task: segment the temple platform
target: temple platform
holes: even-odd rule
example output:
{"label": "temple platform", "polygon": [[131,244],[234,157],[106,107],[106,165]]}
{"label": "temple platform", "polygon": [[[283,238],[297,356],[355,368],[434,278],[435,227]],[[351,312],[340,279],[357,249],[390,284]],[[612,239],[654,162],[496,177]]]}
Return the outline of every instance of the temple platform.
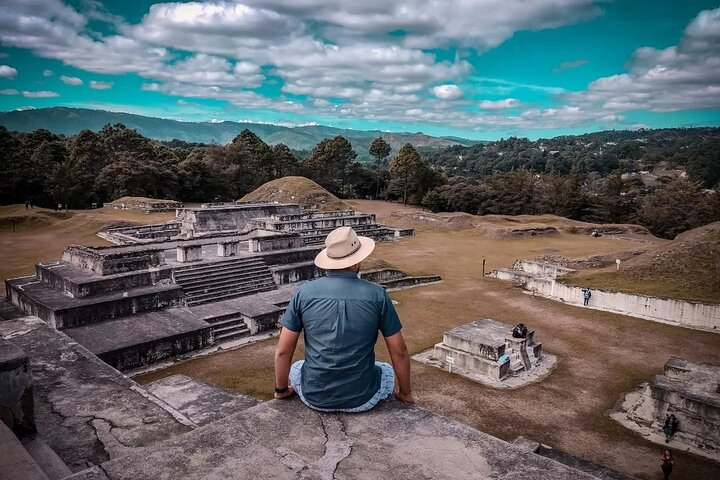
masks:
{"label": "temple platform", "polygon": [[[691,362],[677,357],[671,357],[665,365],[663,374],[655,376],[650,382],[642,384],[624,396],[619,410],[612,413],[611,417],[624,426],[639,433],[649,440],[676,450],[684,450],[713,460],[720,463],[720,365]],[[674,414],[679,421],[678,430],[669,442],[665,444],[665,437],[662,430],[665,420],[665,415]]]}
{"label": "temple platform", "polygon": [[542,352],[541,344],[534,340],[534,330],[528,330],[525,338],[513,338],[512,333],[513,325],[507,324],[490,319],[484,319],[453,328],[445,333],[442,342],[437,344],[431,349],[412,356],[415,360],[447,371],[495,388],[516,388],[542,379],[551,372],[557,361],[556,357]]}

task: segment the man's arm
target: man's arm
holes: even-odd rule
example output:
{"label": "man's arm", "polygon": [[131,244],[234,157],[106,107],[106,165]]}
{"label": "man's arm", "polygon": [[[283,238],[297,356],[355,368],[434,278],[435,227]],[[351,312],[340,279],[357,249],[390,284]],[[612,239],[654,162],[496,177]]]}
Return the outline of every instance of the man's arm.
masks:
{"label": "man's arm", "polygon": [[399,387],[399,391],[394,394],[398,400],[409,403],[414,403],[411,390],[410,369],[410,357],[403,337],[401,331],[384,338],[389,352]]}
{"label": "man's arm", "polygon": [[284,398],[290,396],[294,393],[294,389],[289,384],[289,375],[292,358],[294,354],[300,333],[292,331],[287,328],[282,328],[275,355],[274,367],[275,369],[275,384],[276,388],[283,388],[287,387],[289,389],[284,393],[274,393],[275,398]]}

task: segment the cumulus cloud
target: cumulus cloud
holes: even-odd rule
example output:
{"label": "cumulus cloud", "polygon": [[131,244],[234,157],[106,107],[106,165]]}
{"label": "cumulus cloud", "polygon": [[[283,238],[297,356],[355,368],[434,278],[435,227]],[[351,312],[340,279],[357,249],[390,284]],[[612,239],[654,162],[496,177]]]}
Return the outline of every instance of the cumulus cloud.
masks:
{"label": "cumulus cloud", "polygon": [[0,95],[4,95],[8,96],[21,94],[20,93],[18,90],[14,89],[4,89],[0,90]]}
{"label": "cumulus cloud", "polygon": [[18,72],[16,69],[10,66],[6,65],[0,65],[0,78],[4,78],[11,79],[17,76]]}
{"label": "cumulus cloud", "polygon": [[609,111],[625,111],[637,109],[646,109],[659,112],[716,108],[720,107],[720,8],[701,12],[686,28],[683,37],[677,45],[664,49],[645,47],[637,49],[630,60],[628,73],[601,78],[590,83],[586,91],[568,96],[568,101],[581,105],[598,106]]}
{"label": "cumulus cloud", "polygon": [[488,100],[484,100],[479,103],[479,108],[487,110],[499,110],[517,107],[519,104],[519,100],[512,98],[508,98],[494,101]]}
{"label": "cumulus cloud", "polygon": [[62,82],[68,85],[77,86],[79,86],[83,84],[83,80],[77,77],[70,77],[63,75],[62,74],[59,78]]}
{"label": "cumulus cloud", "polygon": [[89,83],[90,88],[98,90],[107,90],[112,88],[113,84],[113,82],[107,82],[91,80]]}
{"label": "cumulus cloud", "polygon": [[56,92],[52,91],[22,91],[22,95],[27,98],[48,98],[57,97],[60,95]]}
{"label": "cumulus cloud", "polygon": [[433,94],[438,98],[444,100],[454,100],[462,97],[462,92],[461,88],[456,85],[452,84],[446,84],[433,87],[432,90]]}

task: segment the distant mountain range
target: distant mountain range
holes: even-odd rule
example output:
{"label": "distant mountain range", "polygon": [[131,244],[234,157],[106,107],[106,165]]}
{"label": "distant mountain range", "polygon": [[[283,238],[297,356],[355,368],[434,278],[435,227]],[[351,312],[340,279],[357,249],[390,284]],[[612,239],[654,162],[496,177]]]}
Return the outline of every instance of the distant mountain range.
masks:
{"label": "distant mountain range", "polygon": [[0,124],[12,131],[29,132],[39,129],[45,129],[57,134],[73,135],[85,129],[98,131],[106,124],[120,123],[137,131],[144,136],[158,140],[168,140],[177,139],[189,142],[227,144],[244,129],[250,130],[267,143],[273,145],[282,143],[295,150],[310,150],[322,140],[340,135],[349,140],[360,157],[366,157],[371,141],[381,135],[396,153],[404,143],[410,143],[417,147],[445,147],[455,145],[472,145],[480,142],[454,137],[450,138],[435,137],[419,133],[392,133],[377,131],[366,131],[345,129],[316,125],[291,127],[269,124],[230,122],[186,122],[99,110],[58,107],[17,111],[0,112]]}

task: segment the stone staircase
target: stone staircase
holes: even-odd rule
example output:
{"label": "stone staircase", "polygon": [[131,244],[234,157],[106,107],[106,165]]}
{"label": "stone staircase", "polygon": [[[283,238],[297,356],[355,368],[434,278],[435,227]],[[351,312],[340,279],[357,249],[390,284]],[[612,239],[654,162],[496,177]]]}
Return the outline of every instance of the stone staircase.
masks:
{"label": "stone staircase", "polygon": [[187,306],[193,306],[276,289],[276,285],[271,272],[263,259],[255,257],[253,258],[240,258],[219,262],[207,263],[178,268],[173,271],[173,278],[175,283],[181,286],[185,294],[185,301]]}
{"label": "stone staircase", "polygon": [[205,320],[211,325],[214,337],[215,343],[233,340],[251,334],[248,326],[240,313],[232,313]]}

